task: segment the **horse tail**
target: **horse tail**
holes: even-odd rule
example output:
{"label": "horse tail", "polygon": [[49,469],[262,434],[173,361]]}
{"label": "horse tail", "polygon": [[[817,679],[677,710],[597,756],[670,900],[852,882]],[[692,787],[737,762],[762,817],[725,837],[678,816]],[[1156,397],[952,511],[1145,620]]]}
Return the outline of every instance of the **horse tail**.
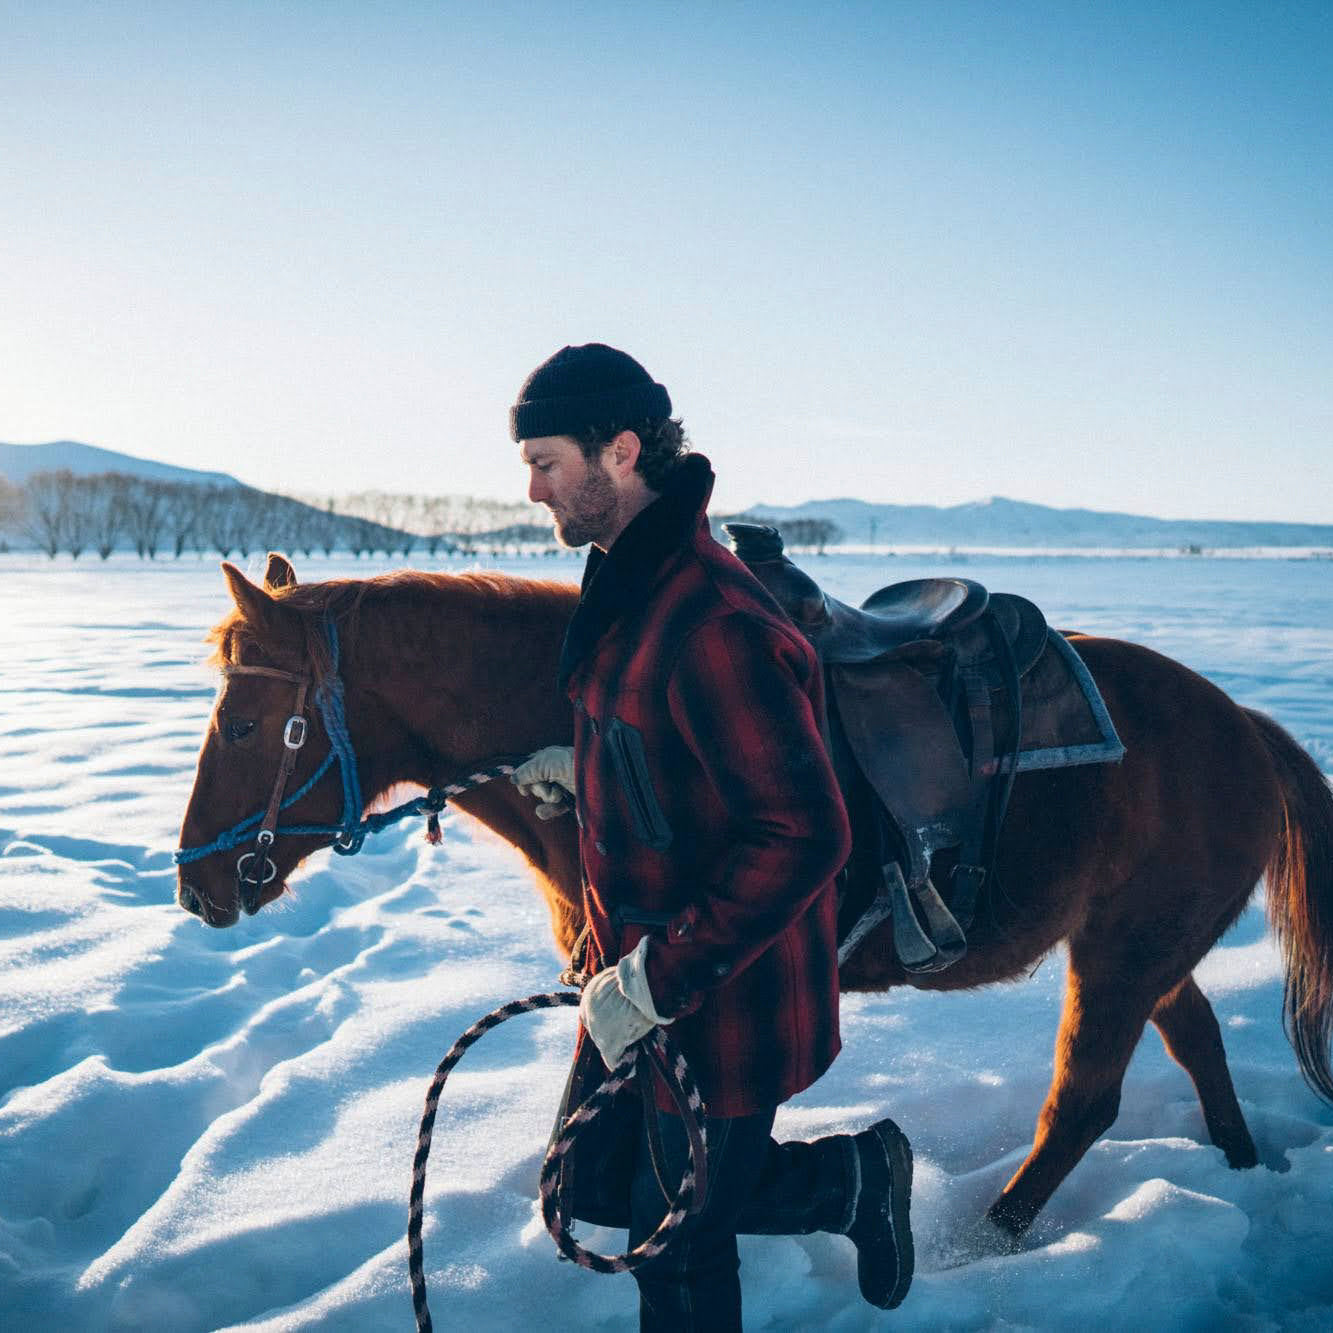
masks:
{"label": "horse tail", "polygon": [[1298,743],[1271,718],[1247,708],[1276,766],[1283,804],[1282,831],[1265,872],[1268,915],[1282,951],[1285,967],[1283,1022],[1306,1082],[1323,1098],[1333,1103],[1333,1065],[1330,1061],[1330,1043],[1333,1039],[1333,793],[1316,763]]}

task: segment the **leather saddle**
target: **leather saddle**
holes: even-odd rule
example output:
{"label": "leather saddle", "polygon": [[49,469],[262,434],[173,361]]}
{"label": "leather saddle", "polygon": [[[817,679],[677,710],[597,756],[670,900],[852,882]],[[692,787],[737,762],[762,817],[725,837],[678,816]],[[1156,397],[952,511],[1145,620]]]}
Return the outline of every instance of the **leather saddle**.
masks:
{"label": "leather saddle", "polygon": [[[842,878],[839,915],[840,963],[880,923],[891,916],[896,953],[905,970],[937,972],[962,958],[981,887],[987,878],[1017,765],[1022,725],[1022,681],[1047,650],[1046,618],[1031,601],[1011,594],[991,594],[978,582],[961,578],[919,579],[885,586],[855,608],[831,596],[785,555],[781,534],[768,524],[723,524],[735,551],[816,649],[826,680],[825,738],[851,817],[854,850]],[[930,878],[935,854],[956,851],[946,884],[947,902]]]}

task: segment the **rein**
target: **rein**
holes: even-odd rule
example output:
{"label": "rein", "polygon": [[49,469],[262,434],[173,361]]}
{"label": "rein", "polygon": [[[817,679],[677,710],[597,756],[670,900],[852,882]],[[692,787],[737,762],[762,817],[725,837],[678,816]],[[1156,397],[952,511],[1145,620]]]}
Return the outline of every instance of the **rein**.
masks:
{"label": "rein", "polygon": [[[496,778],[510,775],[522,757],[500,756],[485,765],[384,812],[365,815],[357,763],[346,720],[343,681],[339,674],[340,648],[336,627],[330,618],[323,622],[330,652],[331,670],[313,691],[313,701],[330,742],[330,750],[313,773],[295,792],[283,794],[309,734],[307,699],[314,678],[265,666],[233,665],[223,667],[223,675],[258,675],[289,682],[297,687],[294,711],[283,726],[284,751],[267,807],[239,821],[203,846],[176,849],[171,856],[176,865],[188,864],[253,841],[253,847],[236,860],[238,885],[255,893],[276,876],[276,866],[266,853],[278,836],[331,836],[335,853],[350,856],[360,851],[366,838],[410,816],[425,815],[428,820],[427,839],[436,844],[440,839],[438,817],[449,799]],[[278,824],[279,815],[309,793],[336,763],[339,769],[344,800],[340,820],[333,824]]]}
{"label": "rein", "polygon": [[[684,1058],[661,1026],[633,1044],[589,1099],[570,1115],[544,1157],[539,1184],[539,1195],[544,1223],[562,1257],[599,1274],[629,1272],[661,1253],[688,1214],[696,1211],[707,1194],[705,1107]],[[657,1229],[636,1248],[610,1257],[588,1250],[574,1240],[560,1204],[559,1185],[562,1161],[578,1139],[637,1073],[645,1093],[645,1114],[650,1106],[649,1064],[655,1066],[685,1123],[689,1139],[689,1161],[673,1199],[667,1192],[660,1165],[661,1150],[653,1115],[648,1120],[654,1166],[669,1207]],[[454,1043],[436,1070],[429,1086],[413,1161],[408,1220],[409,1277],[418,1333],[431,1333],[433,1326],[427,1303],[422,1236],[426,1169],[440,1097],[447,1078],[468,1048],[494,1027],[520,1014],[562,1006],[578,1006],[581,995],[573,990],[540,993],[502,1005],[471,1025]]]}
{"label": "rein", "polygon": [[[660,1026],[631,1046],[593,1095],[569,1116],[543,1161],[539,1191],[544,1222],[562,1256],[589,1270],[604,1273],[628,1272],[661,1253],[686,1216],[698,1210],[707,1193],[705,1107],[684,1059]],[[428,816],[427,840],[440,841],[438,817],[449,799],[514,771],[523,756],[506,756],[383,813],[364,816],[356,758],[347,727],[337,631],[331,619],[324,620],[332,668],[312,693],[331,747],[315,771],[294,793],[285,792],[310,731],[306,705],[314,678],[265,666],[233,665],[222,668],[224,676],[249,674],[274,678],[296,686],[295,707],[283,726],[283,754],[267,806],[230,827],[204,846],[175,849],[173,863],[188,864],[246,843],[254,830],[254,847],[237,858],[236,873],[242,896],[271,882],[278,871],[266,853],[279,835],[332,835],[334,852],[348,856],[360,851],[366,837],[413,815]],[[649,1141],[659,1185],[667,1195],[655,1114],[651,1114],[650,1065],[655,1066],[685,1123],[689,1142],[689,1162],[662,1222],[642,1244],[619,1256],[600,1255],[577,1244],[561,1208],[559,1185],[562,1161],[578,1139],[637,1073],[644,1093]],[[580,1003],[577,990],[541,993],[501,1006],[473,1024],[458,1038],[436,1070],[427,1094],[414,1157],[408,1221],[409,1271],[418,1333],[431,1333],[432,1323],[427,1304],[422,1237],[426,1167],[440,1096],[448,1075],[469,1047],[486,1032],[518,1014]],[[343,815],[337,824],[278,824],[280,814],[310,792],[336,762],[339,766],[343,792]],[[571,968],[561,979],[581,985],[587,978]]]}

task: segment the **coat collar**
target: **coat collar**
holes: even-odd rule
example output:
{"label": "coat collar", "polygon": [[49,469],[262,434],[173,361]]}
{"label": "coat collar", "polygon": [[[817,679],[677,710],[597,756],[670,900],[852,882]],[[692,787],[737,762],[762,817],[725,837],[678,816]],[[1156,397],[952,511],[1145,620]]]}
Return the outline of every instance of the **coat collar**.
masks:
{"label": "coat collar", "polygon": [[585,566],[580,600],[565,636],[558,669],[558,687],[563,691],[579,663],[588,655],[611,626],[627,612],[642,608],[667,561],[693,541],[701,523],[707,524],[705,513],[715,477],[707,458],[691,453],[682,460],[659,497],[637,514],[606,553],[592,547]]}

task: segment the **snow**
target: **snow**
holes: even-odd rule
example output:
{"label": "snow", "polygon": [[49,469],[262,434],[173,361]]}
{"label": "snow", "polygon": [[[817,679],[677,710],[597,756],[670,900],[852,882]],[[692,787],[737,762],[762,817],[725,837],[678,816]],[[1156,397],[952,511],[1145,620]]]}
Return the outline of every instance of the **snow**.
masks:
{"label": "snow", "polygon": [[[174,906],[170,857],[216,683],[202,663],[202,633],[224,610],[223,584],[211,562],[143,565],[117,556],[104,566],[0,556],[4,633],[0,654],[0,1328],[391,1330],[411,1326],[404,1236],[410,1163],[425,1086],[436,1063],[462,1028],[504,999],[554,987],[557,964],[545,911],[511,849],[450,814],[438,849],[406,825],[379,837],[358,858],[315,857],[288,898],[228,931],[211,931]],[[987,1254],[981,1214],[1026,1154],[1049,1075],[1063,977],[1058,954],[1022,983],[945,997],[906,990],[844,999],[844,1051],[826,1077],[780,1112],[780,1134],[811,1137],[893,1114],[915,1144],[918,1276],[905,1306],[886,1316],[858,1300],[852,1247],[843,1237],[741,1238],[747,1329],[804,1329],[1329,1328],[1333,1319],[1333,1112],[1304,1087],[1280,1027],[1281,969],[1257,900],[1197,973],[1221,1020],[1234,1076],[1263,1164],[1233,1173],[1208,1141],[1190,1084],[1148,1032],[1128,1073],[1120,1117],[1055,1195],[1019,1254]],[[513,1020],[468,1054],[446,1087],[429,1174],[425,1244],[432,1305],[439,1326],[498,1331],[544,1325],[620,1331],[636,1327],[634,1284],[560,1264],[534,1210],[535,1175],[571,1049],[573,1013],[564,1010]],[[1056,624],[1132,637],[1189,662],[1246,704],[1267,709],[1333,770],[1333,569],[1325,562],[1112,559],[921,561],[838,555],[809,563],[837,594],[859,598],[887,580],[954,571],[1037,599]],[[305,577],[371,571],[366,561],[297,561]],[[508,566],[575,579],[579,565],[567,559]],[[619,1250],[624,1236],[581,1228],[584,1243]]]}

